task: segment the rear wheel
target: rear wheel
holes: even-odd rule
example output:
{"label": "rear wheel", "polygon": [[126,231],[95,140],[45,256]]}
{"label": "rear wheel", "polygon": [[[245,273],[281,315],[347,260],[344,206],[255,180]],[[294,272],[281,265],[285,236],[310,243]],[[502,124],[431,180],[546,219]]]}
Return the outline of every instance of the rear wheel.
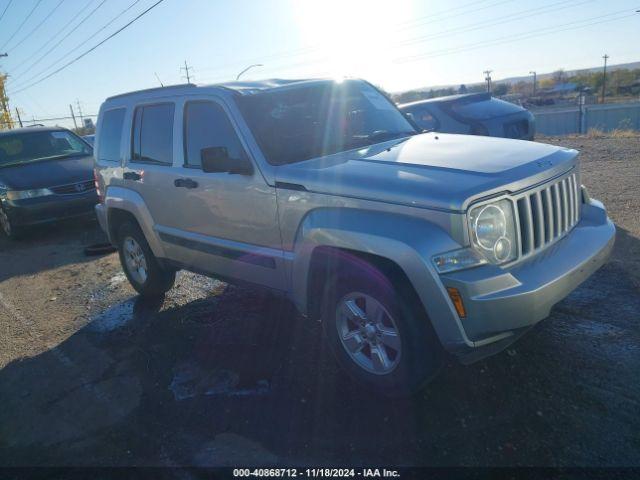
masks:
{"label": "rear wheel", "polygon": [[358,259],[332,276],[325,288],[323,299],[323,327],[327,340],[339,363],[353,378],[387,396],[407,396],[420,390],[441,368],[443,356],[441,346],[423,309],[411,293],[411,287],[404,279],[392,281],[377,268]]}
{"label": "rear wheel", "polygon": [[138,226],[130,222],[126,222],[118,229],[118,251],[123,270],[134,289],[143,296],[152,297],[164,294],[173,286],[175,279],[175,271],[162,268],[149,246],[144,235]]}

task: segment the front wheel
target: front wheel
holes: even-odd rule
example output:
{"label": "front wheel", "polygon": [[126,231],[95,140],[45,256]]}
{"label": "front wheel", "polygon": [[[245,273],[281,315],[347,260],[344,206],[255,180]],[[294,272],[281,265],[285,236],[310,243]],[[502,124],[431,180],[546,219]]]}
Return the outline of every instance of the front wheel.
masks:
{"label": "front wheel", "polygon": [[328,342],[340,365],[355,379],[387,396],[408,396],[420,390],[440,369],[443,357],[442,349],[428,318],[404,279],[392,281],[376,267],[357,260],[333,276],[326,286],[323,298],[323,328]]}
{"label": "front wheel", "polygon": [[149,246],[143,233],[137,225],[127,222],[122,225],[118,232],[118,251],[122,267],[130,283],[139,294],[146,297],[156,297],[162,295],[172,288],[175,280],[175,271],[162,268]]}
{"label": "front wheel", "polygon": [[6,237],[10,239],[14,240],[19,238],[22,232],[21,230],[14,226],[11,220],[5,210],[0,205],[0,228]]}

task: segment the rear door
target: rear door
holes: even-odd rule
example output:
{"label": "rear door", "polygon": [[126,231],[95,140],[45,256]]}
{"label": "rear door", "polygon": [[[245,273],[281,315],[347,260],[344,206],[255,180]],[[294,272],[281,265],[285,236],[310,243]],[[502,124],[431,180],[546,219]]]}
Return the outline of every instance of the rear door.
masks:
{"label": "rear door", "polygon": [[[278,222],[275,189],[269,186],[249,154],[246,145],[224,103],[214,98],[195,95],[183,98],[177,105],[182,123],[180,130],[181,152],[173,172],[175,181],[169,186],[171,192],[157,193],[171,199],[171,206],[167,206],[173,213],[168,219],[159,213],[160,224],[157,228],[166,251],[171,252],[171,256],[190,268],[280,289],[284,288],[284,274],[280,233]],[[224,147],[232,159],[252,161],[254,171],[250,174],[204,173],[201,167],[201,150],[210,147]]]}
{"label": "rear door", "polygon": [[181,214],[171,196],[174,192],[173,186],[175,174],[173,166],[175,154],[175,128],[176,106],[174,101],[157,101],[153,103],[139,104],[134,108],[131,135],[131,147],[123,172],[123,182],[125,186],[139,193],[142,197],[154,221],[154,226],[170,224],[174,216]]}

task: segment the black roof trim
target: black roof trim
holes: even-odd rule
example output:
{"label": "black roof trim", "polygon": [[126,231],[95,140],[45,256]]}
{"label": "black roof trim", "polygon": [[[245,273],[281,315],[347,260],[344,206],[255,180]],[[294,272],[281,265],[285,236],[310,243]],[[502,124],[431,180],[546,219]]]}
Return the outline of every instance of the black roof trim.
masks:
{"label": "black roof trim", "polygon": [[166,85],[168,86],[150,88],[148,89],[143,89],[129,92],[108,97],[106,100],[111,100],[119,98],[123,98],[129,96],[142,93],[147,93],[159,91],[176,88],[183,87],[197,87],[197,85],[192,83],[185,83],[187,84]]}

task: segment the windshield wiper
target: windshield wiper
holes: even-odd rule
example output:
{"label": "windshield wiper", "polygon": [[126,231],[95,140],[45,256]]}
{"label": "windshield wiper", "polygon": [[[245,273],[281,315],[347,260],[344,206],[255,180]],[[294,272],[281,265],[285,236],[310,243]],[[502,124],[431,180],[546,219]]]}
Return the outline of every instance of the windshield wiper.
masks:
{"label": "windshield wiper", "polygon": [[377,130],[367,136],[366,138],[369,142],[374,143],[386,141],[405,136],[410,136],[415,135],[419,132],[413,131],[408,131],[392,132],[385,130]]}

